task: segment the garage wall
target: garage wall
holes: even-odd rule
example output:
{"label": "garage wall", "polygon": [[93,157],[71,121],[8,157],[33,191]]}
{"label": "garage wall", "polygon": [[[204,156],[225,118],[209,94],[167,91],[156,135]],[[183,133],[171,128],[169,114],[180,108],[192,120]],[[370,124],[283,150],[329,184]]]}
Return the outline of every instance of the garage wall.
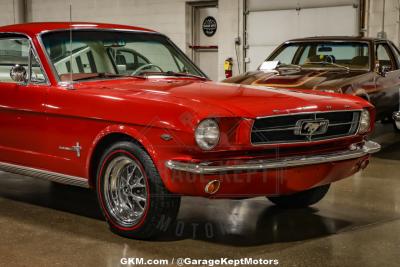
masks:
{"label": "garage wall", "polygon": [[248,0],[246,7],[246,69],[253,70],[257,68],[273,50],[283,42],[291,39],[304,37],[317,36],[337,35],[354,36],[359,34],[359,17],[358,0],[328,0],[324,1],[308,0],[289,0],[283,1],[261,0]]}
{"label": "garage wall", "polygon": [[[236,75],[244,69],[243,62],[243,5],[244,1],[240,0],[219,0],[218,4],[219,16],[219,58],[218,62],[219,78],[221,80],[225,78],[224,73],[224,60],[230,57],[233,59],[233,75]],[[235,44],[235,37],[240,37],[240,44],[238,45]]]}
{"label": "garage wall", "polygon": [[12,3],[10,4],[11,1],[0,1],[0,25],[2,25],[13,24],[14,20],[13,6]]}
{"label": "garage wall", "polygon": [[[389,39],[399,46],[400,46],[400,29],[399,25],[400,15],[399,11],[400,5],[400,0],[385,0],[385,21],[384,30],[387,34],[387,38]],[[382,31],[383,2],[384,0],[367,0],[367,35],[372,37],[376,37],[380,31]]]}
{"label": "garage wall", "polygon": [[24,14],[24,0],[0,0],[0,25],[7,25],[11,24],[20,23],[24,21],[25,19]]}
{"label": "garage wall", "polygon": [[[72,3],[73,8],[73,12],[72,20],[77,21],[106,22],[134,25],[152,29],[163,33],[170,37],[180,48],[190,55],[190,51],[189,46],[191,42],[189,22],[189,11],[187,3],[194,2],[202,2],[194,0],[115,0],[113,1],[105,0],[28,0],[28,21],[69,21],[69,4]],[[223,64],[226,57],[230,57],[234,58],[234,74],[238,74],[234,40],[234,36],[238,36],[238,28],[241,32],[242,28],[238,24],[242,17],[239,7],[244,0],[218,0],[219,7],[218,11],[219,23],[218,27],[219,35],[219,43],[224,45],[220,45],[218,60],[218,74],[220,80],[224,78]],[[238,48],[240,62],[242,58],[241,51],[241,47]]]}
{"label": "garage wall", "polygon": [[133,25],[150,28],[163,33],[167,35],[183,49],[186,43],[185,28],[186,0],[113,0],[115,1],[106,0],[30,0],[30,21],[69,21],[69,6],[72,2],[72,21],[79,21],[102,22]]}

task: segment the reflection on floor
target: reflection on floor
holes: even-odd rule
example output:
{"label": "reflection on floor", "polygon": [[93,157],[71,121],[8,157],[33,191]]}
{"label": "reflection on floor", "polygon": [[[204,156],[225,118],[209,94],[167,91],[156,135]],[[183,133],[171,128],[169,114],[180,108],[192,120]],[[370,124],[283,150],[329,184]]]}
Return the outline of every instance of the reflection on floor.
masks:
{"label": "reflection on floor", "polygon": [[383,150],[372,158],[370,166],[363,172],[333,185],[326,198],[321,202],[311,208],[300,210],[280,210],[263,198],[244,200],[212,200],[193,198],[184,198],[178,221],[167,234],[154,241],[140,241],[121,238],[109,232],[98,208],[95,194],[89,190],[52,184],[48,182],[0,172],[0,266],[118,266],[121,257],[135,257],[172,259],[173,257],[210,258],[229,257],[233,258],[256,257],[279,259],[281,266],[394,266],[398,263],[400,247],[400,177],[399,173],[400,153],[400,135],[393,132],[390,125],[378,125],[376,134],[371,138],[383,144]]}

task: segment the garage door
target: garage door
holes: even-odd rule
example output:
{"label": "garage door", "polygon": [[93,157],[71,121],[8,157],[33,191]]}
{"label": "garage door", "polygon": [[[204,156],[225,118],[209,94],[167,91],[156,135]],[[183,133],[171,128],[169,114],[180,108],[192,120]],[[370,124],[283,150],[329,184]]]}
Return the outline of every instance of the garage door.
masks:
{"label": "garage door", "polygon": [[359,34],[358,19],[358,7],[350,3],[339,6],[310,7],[304,8],[295,5],[291,8],[287,6],[282,7],[283,9],[277,10],[265,9],[269,5],[260,5],[261,1],[264,4],[271,1],[257,0],[248,1],[246,21],[246,37],[247,41],[246,52],[246,70],[255,70],[275,48],[284,41],[295,38],[315,36],[340,35],[346,35],[353,36]]}

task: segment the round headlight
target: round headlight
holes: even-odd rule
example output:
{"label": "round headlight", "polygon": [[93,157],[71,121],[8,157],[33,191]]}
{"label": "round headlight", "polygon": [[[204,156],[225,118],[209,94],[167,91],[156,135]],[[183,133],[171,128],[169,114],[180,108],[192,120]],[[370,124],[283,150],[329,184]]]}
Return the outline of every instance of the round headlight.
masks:
{"label": "round headlight", "polygon": [[198,146],[204,150],[210,150],[212,149],[218,144],[220,136],[220,132],[218,124],[214,119],[206,119],[199,123],[199,124],[195,131],[195,138],[198,145]]}
{"label": "round headlight", "polygon": [[361,113],[360,119],[359,130],[358,132],[361,134],[367,133],[370,129],[370,114],[368,110],[364,109]]}

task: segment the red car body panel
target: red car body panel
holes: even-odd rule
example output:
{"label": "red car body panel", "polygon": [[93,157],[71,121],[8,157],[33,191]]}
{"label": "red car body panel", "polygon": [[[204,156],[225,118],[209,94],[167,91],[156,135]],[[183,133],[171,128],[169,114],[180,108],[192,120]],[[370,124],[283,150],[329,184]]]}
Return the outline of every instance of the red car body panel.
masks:
{"label": "red car body panel", "polygon": [[[253,146],[250,142],[250,130],[254,119],[261,116],[340,110],[354,110],[369,109],[374,117],[373,107],[362,99],[348,95],[339,95],[321,92],[300,92],[231,84],[222,84],[191,78],[123,78],[74,83],[73,91],[58,83],[38,38],[40,32],[69,28],[69,23],[40,23],[0,27],[0,33],[21,33],[30,37],[49,79],[49,85],[20,85],[13,83],[1,83],[0,118],[2,125],[0,133],[0,161],[63,174],[94,180],[93,160],[97,146],[104,138],[113,134],[123,134],[134,139],[143,146],[150,155],[159,171],[165,186],[173,193],[206,196],[204,189],[206,182],[215,179],[215,175],[205,175],[201,180],[190,174],[188,179],[176,179],[182,175],[165,167],[165,162],[169,160],[184,160],[190,162],[209,160],[221,160],[225,162],[274,157],[277,145]],[[275,194],[279,186],[281,194],[299,191],[347,177],[360,170],[360,163],[369,157],[338,162],[288,168],[284,176],[277,171],[249,173],[251,182],[246,184],[230,183],[223,177],[224,185],[215,197]],[[347,148],[350,144],[363,142],[364,135],[355,135],[333,141],[327,140],[308,143],[279,145],[281,156],[294,155],[305,155]],[[221,140],[213,151],[202,151],[196,144],[193,133],[199,122],[208,117],[221,118]],[[74,23],[73,28],[95,28],[148,31],[144,29],[119,25]],[[78,142],[82,148],[80,158],[70,151],[61,150],[60,146],[70,147]],[[163,133],[173,136],[173,141],[160,138]],[[269,182],[260,182],[266,176]]]}

